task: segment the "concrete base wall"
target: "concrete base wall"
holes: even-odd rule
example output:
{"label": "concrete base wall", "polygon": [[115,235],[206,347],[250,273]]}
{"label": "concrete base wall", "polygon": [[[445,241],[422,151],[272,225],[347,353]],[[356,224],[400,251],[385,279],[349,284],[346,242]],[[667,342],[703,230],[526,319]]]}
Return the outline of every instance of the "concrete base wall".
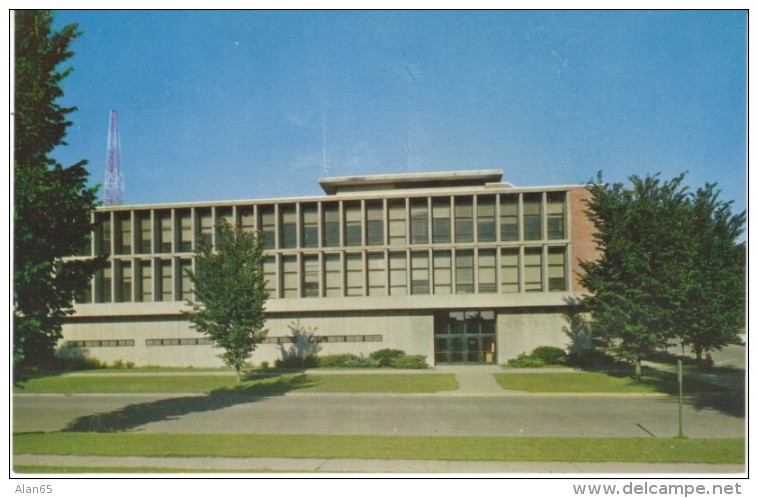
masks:
{"label": "concrete base wall", "polygon": [[570,339],[561,329],[567,324],[561,315],[562,311],[545,311],[547,312],[502,313],[498,315],[498,363],[502,364],[524,352],[528,354],[535,348],[541,346],[553,346],[566,349]]}
{"label": "concrete base wall", "polygon": [[[328,312],[278,314],[267,319],[268,338],[287,338],[292,336],[291,326],[298,326],[330,340],[320,343],[319,355],[347,353],[368,355],[374,351],[386,348],[400,349],[409,354],[425,355],[430,366],[434,363],[434,311],[404,312],[351,311],[342,313]],[[180,316],[170,317],[130,317],[121,319],[92,317],[73,321],[64,326],[64,341],[134,340],[133,346],[99,346],[82,348],[85,355],[111,364],[115,361],[132,362],[137,366],[217,367],[224,365],[218,356],[222,351],[209,345],[147,345],[145,341],[157,339],[203,339],[203,335],[191,328],[188,320]],[[560,309],[532,310],[502,310],[497,312],[497,364],[503,364],[523,352],[529,352],[539,346],[554,346],[565,348],[569,341],[562,329],[565,324]],[[255,366],[266,360],[271,365],[294,347],[287,342],[280,344],[260,344],[250,360]]]}
{"label": "concrete base wall", "polygon": [[[217,355],[223,351],[208,345],[145,345],[148,339],[196,339],[206,337],[190,327],[190,322],[182,317],[159,319],[153,317],[133,318],[123,321],[89,319],[67,324],[64,328],[64,341],[134,340],[134,346],[102,346],[82,348],[82,352],[87,356],[111,364],[115,361],[132,362],[137,366],[170,366],[215,367],[224,365]],[[407,353],[425,355],[429,363],[433,362],[433,316],[424,314],[350,314],[323,314],[317,315],[272,317],[267,320],[268,337],[292,337],[292,329],[288,326],[297,324],[304,329],[314,329],[316,335],[342,339],[345,335],[346,342],[321,342],[319,355],[347,353],[367,355],[376,350],[387,348],[401,349]],[[278,359],[283,358],[282,350],[289,351],[294,346],[290,343],[278,344],[259,344],[250,361],[257,365],[266,360],[272,365]],[[381,340],[371,340],[365,343],[361,340],[366,336],[381,336]]]}

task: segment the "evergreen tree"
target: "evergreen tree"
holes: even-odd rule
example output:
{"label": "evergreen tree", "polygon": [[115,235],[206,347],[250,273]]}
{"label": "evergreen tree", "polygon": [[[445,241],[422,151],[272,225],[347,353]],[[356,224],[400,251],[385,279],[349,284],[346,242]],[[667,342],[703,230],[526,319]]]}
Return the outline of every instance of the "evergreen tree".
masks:
{"label": "evergreen tree", "polygon": [[663,181],[656,175],[643,178],[632,176],[630,189],[619,183],[607,186],[599,179],[588,186],[593,196],[588,203],[587,214],[596,227],[595,241],[601,255],[598,260],[582,262],[582,283],[591,292],[581,300],[592,315],[592,328],[597,337],[609,342],[619,356],[635,363],[636,377],[640,376],[642,359],[673,341],[680,341],[700,352],[721,347],[733,339],[741,323],[739,317],[744,314],[744,291],[737,239],[744,223],[744,215],[733,216],[725,203],[719,202],[712,185],[691,194],[683,185],[684,175],[679,176],[670,181]]}
{"label": "evergreen tree", "polygon": [[19,382],[22,372],[45,365],[52,357],[56,346],[62,335],[62,324],[65,317],[73,312],[72,305],[75,296],[85,289],[94,271],[104,263],[101,258],[87,258],[63,262],[62,257],[74,255],[88,243],[91,230],[90,214],[96,205],[96,188],[87,187],[88,174],[83,160],[67,168],[59,164],[49,156],[57,145],[65,145],[66,129],[72,124],[66,117],[77,108],[61,106],[57,101],[63,94],[59,84],[73,69],[58,70],[59,65],[73,56],[68,45],[81,34],[74,23],[57,32],[51,32],[52,14],[48,11],[16,11],[15,15],[14,146],[14,163],[13,346],[14,378]]}
{"label": "evergreen tree", "polygon": [[226,350],[220,356],[225,363],[236,370],[238,382],[241,378],[241,369],[261,341],[266,337],[265,322],[265,304],[269,294],[263,272],[263,238],[260,233],[245,232],[238,226],[233,226],[222,219],[216,226],[216,248],[202,241],[195,253],[196,271],[186,272],[194,286],[194,300],[187,300],[192,310],[186,313],[195,329],[209,336],[217,346]]}

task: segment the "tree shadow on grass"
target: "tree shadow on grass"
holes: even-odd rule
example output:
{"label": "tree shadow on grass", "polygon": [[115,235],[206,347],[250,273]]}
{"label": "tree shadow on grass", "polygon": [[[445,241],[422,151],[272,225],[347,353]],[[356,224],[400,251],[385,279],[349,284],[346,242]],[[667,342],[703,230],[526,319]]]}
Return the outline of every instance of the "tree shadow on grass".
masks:
{"label": "tree shadow on grass", "polygon": [[[697,410],[713,409],[728,415],[743,418],[745,417],[745,394],[744,371],[732,371],[715,374],[704,374],[700,372],[685,372],[683,380],[683,401]],[[678,396],[679,392],[678,376],[676,372],[644,367],[641,383],[650,386],[657,392],[674,396]],[[632,377],[632,371],[618,370],[604,372],[608,375],[616,377]]]}
{"label": "tree shadow on grass", "polygon": [[188,414],[218,410],[240,404],[256,402],[269,397],[280,396],[290,391],[313,385],[313,381],[305,375],[288,377],[275,377],[271,379],[259,375],[260,382],[243,384],[229,388],[218,389],[206,394],[170,398],[129,405],[114,411],[83,416],[72,421],[60,432],[90,432],[109,433],[130,431],[149,423],[172,420]]}

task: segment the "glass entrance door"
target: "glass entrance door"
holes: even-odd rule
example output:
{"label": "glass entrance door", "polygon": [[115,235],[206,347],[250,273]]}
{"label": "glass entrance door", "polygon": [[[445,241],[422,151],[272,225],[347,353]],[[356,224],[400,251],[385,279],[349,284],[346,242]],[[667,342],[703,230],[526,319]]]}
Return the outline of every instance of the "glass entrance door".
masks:
{"label": "glass entrance door", "polygon": [[473,364],[496,363],[496,342],[495,315],[493,311],[453,311],[439,314],[435,316],[435,360],[437,364]]}

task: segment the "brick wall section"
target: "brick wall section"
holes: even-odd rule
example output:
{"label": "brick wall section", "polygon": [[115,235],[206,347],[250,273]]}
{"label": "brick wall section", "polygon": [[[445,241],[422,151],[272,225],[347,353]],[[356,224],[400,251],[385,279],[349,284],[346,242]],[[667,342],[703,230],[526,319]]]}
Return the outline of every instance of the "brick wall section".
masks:
{"label": "brick wall section", "polygon": [[582,271],[579,265],[579,261],[585,260],[591,260],[598,257],[598,252],[593,239],[594,225],[587,217],[585,213],[586,206],[586,202],[591,196],[590,192],[584,187],[569,190],[570,211],[572,242],[572,260],[570,266],[573,288],[575,292],[584,292],[585,288],[580,284],[579,279],[580,272]]}

